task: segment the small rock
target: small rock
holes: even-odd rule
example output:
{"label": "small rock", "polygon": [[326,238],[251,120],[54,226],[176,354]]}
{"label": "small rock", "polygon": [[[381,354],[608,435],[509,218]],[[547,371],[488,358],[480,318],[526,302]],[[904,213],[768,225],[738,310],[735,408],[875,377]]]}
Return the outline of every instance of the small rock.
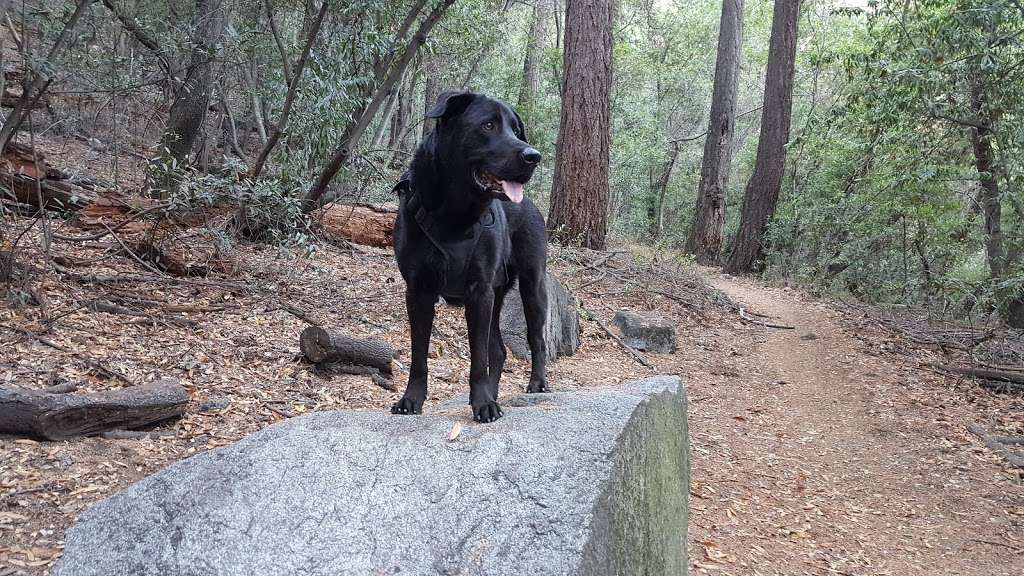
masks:
{"label": "small rock", "polygon": [[648,316],[626,311],[617,311],[613,319],[612,324],[620,329],[625,343],[631,347],[643,351],[655,353],[673,353],[677,348],[674,326],[660,317]]}
{"label": "small rock", "polygon": [[802,340],[809,341],[818,339],[818,336],[812,333],[808,333],[800,337],[801,339]]}
{"label": "small rock", "polygon": [[217,412],[226,409],[230,402],[227,398],[216,397],[208,399],[201,404],[199,408],[199,412],[204,413]]}

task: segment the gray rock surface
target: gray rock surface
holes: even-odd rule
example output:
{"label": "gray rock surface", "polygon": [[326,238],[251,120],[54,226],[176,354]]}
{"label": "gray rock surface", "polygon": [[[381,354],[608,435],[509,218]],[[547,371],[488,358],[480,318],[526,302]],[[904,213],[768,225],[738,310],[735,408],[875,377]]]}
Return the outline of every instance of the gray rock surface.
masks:
{"label": "gray rock surface", "polygon": [[[566,289],[557,278],[547,272],[548,311],[544,331],[548,359],[574,354],[579,347],[581,330],[579,319],[578,304],[575,296]],[[506,296],[502,310],[500,321],[500,327],[503,339],[509,351],[518,358],[530,359],[530,351],[527,339],[526,325],[522,302],[517,282]]]}
{"label": "gray rock surface", "polygon": [[490,425],[472,424],[465,405],[443,405],[425,416],[394,416],[380,412],[326,412],[290,419],[254,434],[233,445],[186,459],[91,507],[66,535],[66,550],[54,573],[60,576],[353,575],[586,575],[685,575],[689,470],[685,389],[677,377],[657,377],[616,387],[518,396],[505,402],[505,417]]}
{"label": "gray rock surface", "polygon": [[642,351],[665,354],[674,352],[677,347],[675,331],[671,323],[659,317],[639,314],[627,311],[617,311],[611,323],[621,330],[623,341],[629,346]]}

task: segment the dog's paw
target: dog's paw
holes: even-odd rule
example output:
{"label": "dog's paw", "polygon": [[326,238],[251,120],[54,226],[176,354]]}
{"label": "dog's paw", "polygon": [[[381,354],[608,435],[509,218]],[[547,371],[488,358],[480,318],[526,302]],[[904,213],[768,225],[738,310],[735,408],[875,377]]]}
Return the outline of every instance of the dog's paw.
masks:
{"label": "dog's paw", "polygon": [[526,393],[543,393],[551,391],[546,380],[542,379],[536,380],[531,380],[529,384],[526,389]]}
{"label": "dog's paw", "polygon": [[503,416],[503,412],[497,402],[489,402],[473,408],[474,416],[474,420],[483,423],[489,423],[495,421]]}
{"label": "dog's paw", "polygon": [[410,415],[422,413],[423,401],[414,399],[407,397],[403,397],[400,401],[394,404],[391,408],[391,413],[394,414]]}

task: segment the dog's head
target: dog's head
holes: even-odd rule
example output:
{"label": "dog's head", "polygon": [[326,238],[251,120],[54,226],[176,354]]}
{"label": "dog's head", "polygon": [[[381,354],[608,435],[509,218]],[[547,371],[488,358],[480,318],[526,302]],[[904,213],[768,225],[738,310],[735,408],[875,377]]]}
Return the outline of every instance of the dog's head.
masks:
{"label": "dog's head", "polygon": [[511,108],[502,102],[476,93],[451,91],[441,94],[436,104],[425,116],[437,120],[434,137],[437,157],[452,173],[467,175],[478,193],[518,203],[523,200],[523,185],[528,182],[541,159],[541,154],[527,143],[524,123]]}

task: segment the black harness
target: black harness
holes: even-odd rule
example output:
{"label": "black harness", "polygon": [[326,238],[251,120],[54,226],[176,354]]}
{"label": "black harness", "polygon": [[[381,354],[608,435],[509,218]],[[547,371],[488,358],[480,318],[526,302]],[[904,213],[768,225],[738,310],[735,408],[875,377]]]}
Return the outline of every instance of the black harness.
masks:
{"label": "black harness", "polygon": [[[413,189],[410,178],[403,178],[395,188],[407,197],[405,208],[411,215],[425,235],[442,256],[444,265],[441,293],[446,299],[460,300],[466,297],[468,269],[479,244],[483,232],[488,229],[504,230],[507,226],[505,213],[497,201],[492,201],[473,225],[461,234],[448,238],[443,232],[437,221],[425,207],[418,192]],[[507,274],[505,258],[501,258],[495,280],[502,285],[507,282]]]}

